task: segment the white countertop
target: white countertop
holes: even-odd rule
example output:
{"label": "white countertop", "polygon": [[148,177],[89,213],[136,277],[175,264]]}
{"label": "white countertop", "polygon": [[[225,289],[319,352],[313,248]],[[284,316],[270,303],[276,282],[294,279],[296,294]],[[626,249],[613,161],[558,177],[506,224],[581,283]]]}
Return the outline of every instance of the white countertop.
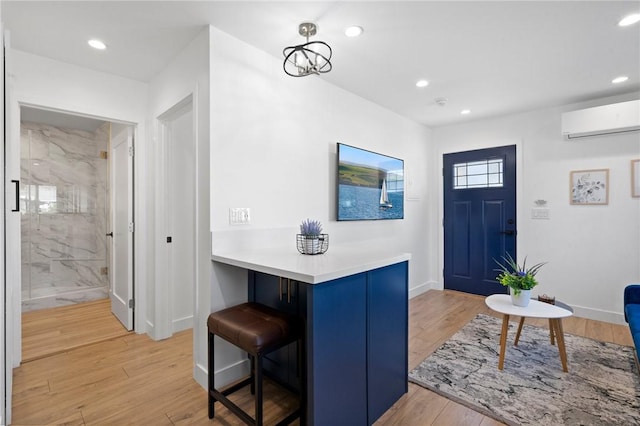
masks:
{"label": "white countertop", "polygon": [[510,295],[500,294],[495,294],[487,297],[485,300],[486,305],[491,309],[497,312],[509,315],[513,315],[525,317],[544,318],[563,318],[572,316],[572,312],[555,305],[531,299],[527,307],[516,306],[512,304]]}
{"label": "white countertop", "polygon": [[326,253],[315,255],[303,255],[293,246],[285,248],[246,249],[236,249],[223,252],[215,252],[211,255],[213,261],[253,270],[312,284],[316,284],[410,260],[412,254],[399,252],[384,248],[357,245],[331,246]]}

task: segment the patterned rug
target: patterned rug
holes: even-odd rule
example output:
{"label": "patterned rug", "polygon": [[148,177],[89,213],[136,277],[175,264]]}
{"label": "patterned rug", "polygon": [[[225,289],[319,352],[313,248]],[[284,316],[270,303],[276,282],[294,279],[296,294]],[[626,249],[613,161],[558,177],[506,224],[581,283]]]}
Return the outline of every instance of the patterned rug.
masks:
{"label": "patterned rug", "polygon": [[502,319],[480,314],[409,373],[409,380],[444,396],[509,425],[640,425],[640,377],[636,368],[632,348],[565,334],[569,373],[563,373],[557,347],[550,344],[549,330],[525,324],[517,347],[513,345],[517,324],[510,323],[504,369],[498,370],[499,345]]}

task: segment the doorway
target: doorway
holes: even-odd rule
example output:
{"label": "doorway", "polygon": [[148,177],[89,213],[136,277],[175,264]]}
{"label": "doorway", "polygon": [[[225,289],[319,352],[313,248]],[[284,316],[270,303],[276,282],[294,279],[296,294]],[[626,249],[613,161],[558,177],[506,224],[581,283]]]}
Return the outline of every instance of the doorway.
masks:
{"label": "doorway", "polygon": [[500,261],[508,254],[516,258],[517,225],[516,220],[516,147],[512,145],[443,155],[444,233],[444,288],[475,294],[484,295],[507,292],[507,288],[497,282],[496,261]]}
{"label": "doorway", "polygon": [[162,140],[164,151],[164,201],[162,210],[164,217],[163,231],[164,241],[164,254],[166,260],[162,276],[166,279],[166,285],[168,300],[167,336],[193,327],[195,307],[196,257],[196,163],[195,125],[193,110],[193,96],[189,95],[159,117],[162,131]]}
{"label": "doorway", "polygon": [[[64,350],[66,346],[38,344],[42,337],[37,331],[34,336],[29,327],[33,318],[48,317],[67,329],[57,328],[54,333],[59,334],[58,344],[68,340],[73,347],[94,342],[102,337],[94,334],[86,341],[68,337],[75,334],[64,318],[69,315],[82,318],[75,327],[84,327],[88,320],[77,312],[100,312],[108,308],[106,320],[110,319],[110,306],[98,302],[107,301],[112,289],[109,260],[114,252],[108,236],[111,225],[111,205],[110,194],[116,192],[110,181],[110,153],[112,122],[47,110],[22,106],[20,110],[20,158],[21,268],[22,344],[23,360],[47,355],[41,346],[51,346],[51,351]],[[119,324],[103,337],[111,338],[114,330],[123,329]]]}

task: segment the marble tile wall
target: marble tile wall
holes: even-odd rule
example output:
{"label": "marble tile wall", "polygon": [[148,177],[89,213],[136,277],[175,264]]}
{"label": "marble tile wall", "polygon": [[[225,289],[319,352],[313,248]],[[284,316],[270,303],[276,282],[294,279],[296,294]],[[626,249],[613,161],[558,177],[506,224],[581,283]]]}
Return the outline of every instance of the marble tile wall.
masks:
{"label": "marble tile wall", "polygon": [[107,195],[107,160],[100,157],[100,151],[108,151],[109,123],[103,125],[93,133],[78,130],[64,129],[42,124],[23,122],[21,128],[21,178],[20,199],[21,203],[22,265],[22,299],[23,311],[60,306],[108,297],[108,275],[103,275],[103,268],[108,267],[106,242],[108,200]]}

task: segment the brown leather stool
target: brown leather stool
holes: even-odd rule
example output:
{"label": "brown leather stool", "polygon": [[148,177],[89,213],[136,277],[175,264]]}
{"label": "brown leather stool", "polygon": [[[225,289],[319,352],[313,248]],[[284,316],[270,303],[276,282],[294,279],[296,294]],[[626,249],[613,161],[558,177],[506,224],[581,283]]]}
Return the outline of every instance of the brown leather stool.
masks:
{"label": "brown leather stool", "polygon": [[[215,416],[214,405],[215,401],[219,401],[226,407],[246,423],[250,425],[263,425],[263,404],[262,384],[263,380],[262,363],[262,357],[271,352],[296,341],[300,341],[299,359],[300,371],[305,372],[303,365],[304,355],[303,329],[300,319],[296,317],[257,303],[245,303],[210,314],[207,321],[208,329],[208,415],[211,420]],[[251,359],[251,375],[247,378],[223,391],[218,391],[214,384],[214,335],[216,335],[247,352]],[[228,395],[249,384],[253,395],[255,393],[255,417],[253,418],[239,407],[228,399]],[[301,417],[301,424],[304,424],[305,386],[304,374],[301,374],[300,397],[300,404],[298,409],[277,424],[288,424],[296,418]]]}

